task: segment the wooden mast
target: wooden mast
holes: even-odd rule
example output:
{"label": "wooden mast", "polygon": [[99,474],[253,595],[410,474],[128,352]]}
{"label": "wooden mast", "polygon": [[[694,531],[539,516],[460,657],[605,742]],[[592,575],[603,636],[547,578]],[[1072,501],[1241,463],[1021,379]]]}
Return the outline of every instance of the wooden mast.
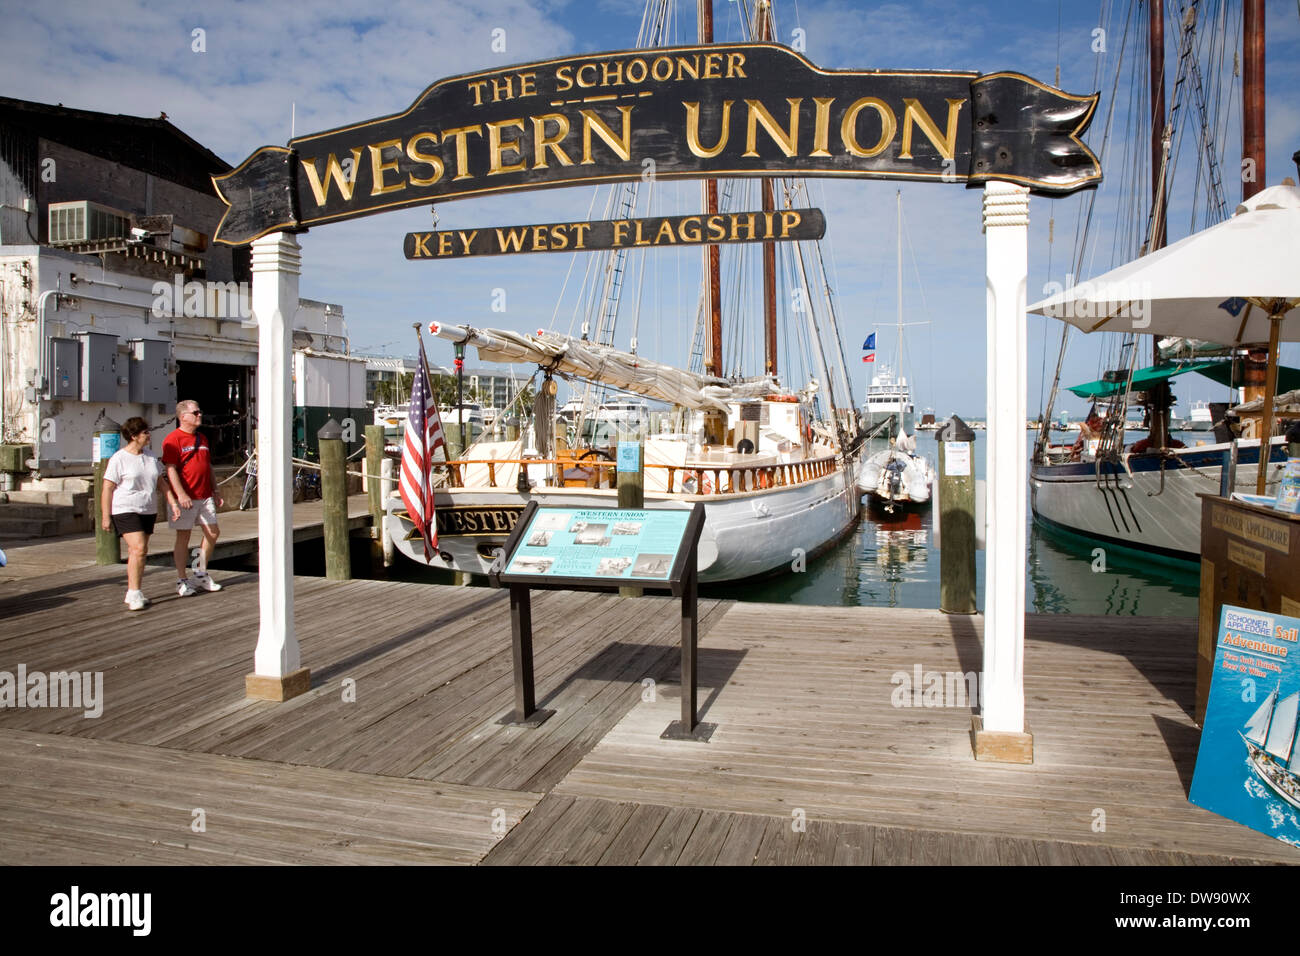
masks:
{"label": "wooden mast", "polygon": [[[766,375],[777,376],[776,290],[775,265],[776,254],[774,242],[766,241],[763,245],[764,302]],[[769,42],[772,38],[771,7],[769,0],[760,0],[757,6],[758,27],[757,36],[758,41]],[[775,210],[772,181],[766,177],[761,179],[762,209],[766,220],[770,221]]]}
{"label": "wooden mast", "polygon": [[1152,192],[1153,223],[1147,253],[1164,247],[1167,241],[1166,212],[1166,167],[1164,155],[1165,113],[1166,108],[1165,85],[1163,4],[1158,0],[1149,3],[1149,46],[1150,68]]}
{"label": "wooden mast", "polygon": [[[1265,12],[1263,0],[1243,0],[1243,29],[1242,41],[1243,63],[1242,91],[1243,133],[1242,147],[1243,165],[1242,200],[1247,200],[1264,188],[1265,182]],[[1243,402],[1262,398],[1263,406],[1258,422],[1260,444],[1256,494],[1264,494],[1271,448],[1271,435],[1275,419],[1273,412],[1278,361],[1279,316],[1270,315],[1270,339],[1263,363],[1247,355],[1245,366],[1247,383],[1242,390]],[[1246,176],[1247,163],[1253,164],[1253,175]]]}
{"label": "wooden mast", "polygon": [[1265,134],[1264,123],[1265,101],[1265,17],[1264,0],[1244,0],[1243,15],[1243,161],[1252,160],[1254,168],[1252,177],[1243,177],[1242,200],[1248,199],[1265,187]]}
{"label": "wooden mast", "polygon": [[[710,315],[707,353],[705,359],[705,373],[721,377],[725,374],[722,362],[720,272],[720,247],[715,243],[707,245],[707,278],[710,306]],[[713,0],[698,0],[700,44],[710,44],[714,42],[713,31]],[[704,182],[706,215],[711,217],[718,213],[718,188],[716,179],[709,179]]]}
{"label": "wooden mast", "polygon": [[[1167,241],[1166,186],[1167,176],[1165,146],[1166,123],[1165,68],[1165,44],[1162,0],[1148,0],[1149,18],[1149,59],[1151,118],[1152,206],[1153,219],[1146,250],[1148,254],[1164,247]],[[1167,381],[1154,386],[1148,393],[1150,447],[1163,448],[1168,445],[1168,424],[1172,401],[1172,393]],[[1151,335],[1152,365],[1159,364],[1159,336]]]}

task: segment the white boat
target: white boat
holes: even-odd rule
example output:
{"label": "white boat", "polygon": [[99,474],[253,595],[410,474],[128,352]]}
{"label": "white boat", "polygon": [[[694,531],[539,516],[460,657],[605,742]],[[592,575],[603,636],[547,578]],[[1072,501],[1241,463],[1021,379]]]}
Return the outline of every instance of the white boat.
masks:
{"label": "white boat", "polygon": [[[1052,528],[1109,543],[1187,561],[1200,560],[1201,493],[1219,493],[1223,463],[1232,446],[1230,442],[1142,454],[1126,451],[1115,460],[1099,460],[1085,451],[1078,461],[1031,465],[1030,502],[1035,520]],[[1236,491],[1254,491],[1260,447],[1259,440],[1239,439],[1235,486]],[[1271,445],[1271,462],[1280,465],[1286,460],[1285,438],[1277,435]]]}
{"label": "white boat", "polygon": [[914,454],[916,440],[904,432],[891,447],[868,457],[863,463],[858,482],[859,489],[869,495],[872,506],[891,514],[900,509],[917,508],[930,504],[935,474],[932,464],[925,458]]}
{"label": "white boat", "polygon": [[1249,720],[1241,736],[1248,750],[1248,762],[1254,774],[1280,798],[1293,807],[1300,809],[1300,749],[1296,749],[1297,723],[1300,718],[1300,693],[1293,693],[1279,700],[1280,684],[1270,694]]}
{"label": "white boat", "polygon": [[1182,431],[1208,432],[1213,430],[1213,419],[1208,403],[1201,401],[1194,401],[1191,406],[1190,413],[1182,424]]}
{"label": "white boat", "polygon": [[882,365],[872,379],[867,391],[864,413],[865,425],[869,432],[878,428],[894,435],[904,432],[911,433],[914,429],[914,409],[906,377],[894,378],[893,371],[889,365]]}
{"label": "white boat", "polygon": [[[594,390],[612,389],[671,405],[685,425],[681,434],[644,434],[644,501],[648,509],[690,509],[699,501],[706,506],[698,569],[701,582],[733,581],[803,567],[803,561],[830,547],[855,526],[860,511],[857,478],[863,436],[856,420],[847,369],[824,367],[797,392],[774,376],[727,378],[659,363],[612,345],[621,285],[607,278],[623,274],[627,249],[605,252],[607,267],[592,274],[605,277],[604,293],[585,296],[590,309],[580,338],[546,331],[534,334],[433,324],[433,335],[477,347],[481,361],[535,365],[543,376],[531,430],[516,442],[476,442],[458,460],[439,467],[434,498],[438,537],[437,553],[427,561],[419,535],[398,497],[387,500],[387,536],[412,561],[452,571],[485,575],[527,503],[615,509],[618,500],[610,432],[648,432],[648,407],[641,401],[575,399],[555,413],[553,374]],[[836,322],[830,297],[816,310],[789,316],[799,323],[791,333],[821,336],[819,322]],[[801,288],[830,289],[819,258],[796,253]],[[636,198],[636,184],[615,187],[606,209],[625,217]],[[588,435],[578,420],[584,403],[596,426]],[[810,337],[809,355],[839,355],[838,348],[819,348]],[[556,439],[552,425],[578,439],[576,447]],[[711,315],[707,298],[697,313],[703,321]],[[652,32],[642,45],[656,46],[663,38]],[[663,24],[666,18],[653,14],[646,22]],[[721,295],[706,282],[704,296]],[[721,334],[707,337],[720,350]],[[665,10],[668,0],[651,0]]]}
{"label": "white boat", "polygon": [[477,426],[481,429],[485,424],[484,410],[480,404],[468,402],[464,404],[440,408],[439,412],[444,426],[450,426],[463,424]]}
{"label": "white boat", "polygon": [[[1035,520],[1048,528],[1175,559],[1196,562],[1200,557],[1202,494],[1255,492],[1263,458],[1265,494],[1273,494],[1286,454],[1285,438],[1274,435],[1262,449],[1259,438],[1242,437],[1233,442],[1185,447],[1169,434],[1169,416],[1173,398],[1169,383],[1177,375],[1202,369],[1166,362],[1139,370],[1138,356],[1148,354],[1150,334],[1206,337],[1205,329],[1236,338],[1226,352],[1240,352],[1259,339],[1259,332],[1246,333],[1247,310],[1239,323],[1226,307],[1233,301],[1217,293],[1186,292],[1186,302],[1177,293],[1191,278],[1204,283],[1212,272],[1191,274],[1182,266],[1157,289],[1143,285],[1147,308],[1142,325],[1148,333],[1125,332],[1116,360],[1099,381],[1073,389],[1112,403],[1101,436],[1069,446],[1050,446],[1046,432],[1040,433],[1030,470],[1030,503]],[[1123,265],[1035,305],[1030,309],[1096,330],[1111,320],[1092,322],[1086,308],[1059,309],[1046,303],[1067,299],[1084,299],[1120,276],[1179,260],[1205,236],[1219,235],[1235,221],[1256,224],[1246,229],[1266,229],[1296,201],[1281,185],[1242,203],[1235,213],[1220,194],[1220,202],[1204,205],[1207,226],[1167,248],[1162,247],[1159,213],[1148,218],[1145,232],[1131,243],[1145,252]],[[1127,402],[1137,395],[1146,403],[1151,435],[1128,445],[1125,440]],[[1213,427],[1207,404],[1193,404],[1191,429],[1208,431]],[[1213,277],[1246,297],[1254,290],[1240,287],[1238,271],[1226,268]],[[1206,184],[1204,163],[1216,161],[1203,150],[1196,155],[1195,179],[1199,188]],[[1174,89],[1181,89],[1195,60],[1182,57]],[[1168,139],[1171,129],[1152,137],[1157,144]],[[1180,24],[1181,31],[1195,29],[1193,19]],[[1119,317],[1131,303],[1108,313]],[[1156,194],[1174,186],[1163,182]]]}

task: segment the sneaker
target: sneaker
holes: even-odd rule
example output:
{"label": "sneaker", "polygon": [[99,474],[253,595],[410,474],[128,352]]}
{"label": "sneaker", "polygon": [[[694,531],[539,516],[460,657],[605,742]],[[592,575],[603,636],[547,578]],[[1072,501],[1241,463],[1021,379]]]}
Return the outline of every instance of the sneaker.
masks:
{"label": "sneaker", "polygon": [[222,590],[222,585],[216,582],[205,572],[196,572],[192,580],[193,585],[198,589],[214,592]]}
{"label": "sneaker", "polygon": [[177,591],[179,596],[183,597],[195,595],[197,590],[192,582],[188,579],[178,580]]}
{"label": "sneaker", "polygon": [[142,610],[148,606],[149,602],[144,596],[142,591],[129,591],[126,602],[129,610],[134,611]]}

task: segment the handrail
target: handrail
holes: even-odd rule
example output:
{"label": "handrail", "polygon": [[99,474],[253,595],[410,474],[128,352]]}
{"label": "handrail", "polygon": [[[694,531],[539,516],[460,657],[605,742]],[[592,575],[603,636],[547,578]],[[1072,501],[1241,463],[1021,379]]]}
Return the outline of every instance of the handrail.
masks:
{"label": "handrail", "polygon": [[[833,455],[784,463],[753,465],[695,463],[681,464],[645,463],[645,468],[665,469],[667,473],[666,489],[669,494],[718,495],[735,494],[803,484],[817,480],[834,472],[836,459]],[[433,467],[447,470],[450,487],[464,487],[464,468],[475,465],[487,465],[489,487],[497,488],[497,467],[504,465],[553,465],[559,468],[591,469],[596,477],[595,487],[615,488],[617,462],[594,459],[497,458],[493,459],[457,459],[449,461],[434,461]],[[695,482],[694,490],[687,488],[687,481]]]}

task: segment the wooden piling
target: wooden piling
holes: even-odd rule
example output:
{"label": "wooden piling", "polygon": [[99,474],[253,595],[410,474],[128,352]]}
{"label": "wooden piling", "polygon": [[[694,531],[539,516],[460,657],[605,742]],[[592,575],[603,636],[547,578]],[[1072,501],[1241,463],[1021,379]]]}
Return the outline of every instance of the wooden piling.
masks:
{"label": "wooden piling", "polygon": [[[618,504],[619,510],[640,510],[644,508],[644,445],[641,441],[629,442],[619,441],[618,446],[618,458],[616,476],[617,484]],[[638,597],[644,594],[643,588],[634,586],[624,586],[619,588],[620,597]],[[627,455],[633,455],[635,460],[628,460]]]}
{"label": "wooden piling", "polygon": [[974,447],[974,432],[955,416],[937,434],[939,450],[940,514],[940,611],[953,614],[977,614],[976,593],[976,563]]}
{"label": "wooden piling", "polygon": [[385,444],[384,429],[383,425],[366,425],[365,430],[365,459],[366,487],[372,519],[370,556],[372,569],[382,566],[383,506],[381,476]]}
{"label": "wooden piling", "polygon": [[318,432],[321,467],[321,487],[324,510],[323,519],[326,577],[333,580],[351,580],[349,535],[348,534],[346,456],[340,426],[331,417]]}
{"label": "wooden piling", "polygon": [[[98,452],[93,471],[93,509],[96,544],[96,564],[107,565],[121,563],[121,542],[112,526],[104,527],[102,521],[102,511],[103,477],[110,457],[120,446],[120,433],[114,430],[110,432],[96,432],[95,446]],[[112,450],[105,455],[106,445],[111,446]]]}

